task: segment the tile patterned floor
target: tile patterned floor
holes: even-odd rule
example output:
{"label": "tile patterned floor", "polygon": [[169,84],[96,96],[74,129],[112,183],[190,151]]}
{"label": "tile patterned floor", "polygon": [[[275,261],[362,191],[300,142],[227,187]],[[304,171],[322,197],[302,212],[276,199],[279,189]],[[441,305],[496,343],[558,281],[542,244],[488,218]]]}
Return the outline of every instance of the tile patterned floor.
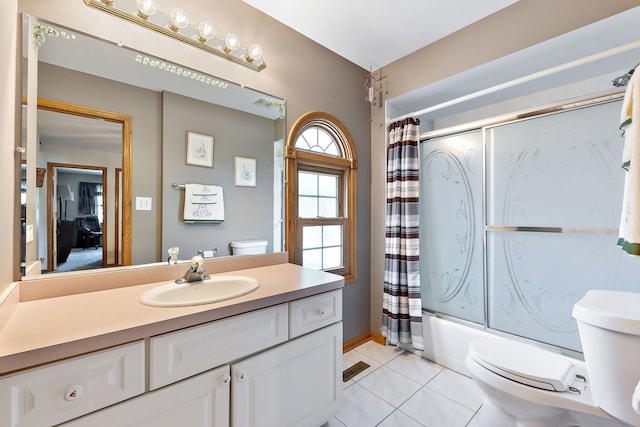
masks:
{"label": "tile patterned floor", "polygon": [[476,425],[475,417],[482,403],[482,395],[476,384],[469,378],[415,355],[392,346],[384,346],[370,341],[343,355],[343,365],[345,369],[362,360],[371,366],[344,384],[344,393],[343,406],[337,415],[329,421],[328,427],[472,427]]}

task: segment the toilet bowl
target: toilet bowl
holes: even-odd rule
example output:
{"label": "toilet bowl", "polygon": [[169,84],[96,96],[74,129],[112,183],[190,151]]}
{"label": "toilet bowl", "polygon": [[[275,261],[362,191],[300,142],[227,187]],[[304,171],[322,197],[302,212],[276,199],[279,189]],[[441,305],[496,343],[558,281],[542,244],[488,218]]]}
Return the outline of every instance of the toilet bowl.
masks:
{"label": "toilet bowl", "polygon": [[640,379],[640,294],[615,291],[588,291],[584,298],[574,305],[573,315],[577,321],[585,358],[584,362],[528,344],[496,337],[478,339],[471,342],[465,363],[475,381],[486,396],[478,416],[479,425],[490,427],[589,427],[640,426],[640,417],[633,408],[639,408],[640,393],[633,394]]}

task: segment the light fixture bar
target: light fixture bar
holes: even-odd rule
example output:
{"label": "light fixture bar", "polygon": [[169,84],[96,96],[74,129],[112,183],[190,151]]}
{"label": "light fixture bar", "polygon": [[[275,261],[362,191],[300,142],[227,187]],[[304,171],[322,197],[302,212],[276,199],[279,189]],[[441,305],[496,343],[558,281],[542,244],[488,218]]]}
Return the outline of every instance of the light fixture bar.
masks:
{"label": "light fixture bar", "polygon": [[[131,23],[136,24],[192,46],[226,59],[258,72],[267,67],[263,59],[255,60],[247,55],[238,55],[239,50],[224,50],[224,41],[220,48],[210,45],[206,42],[201,41],[197,37],[193,37],[171,29],[169,26],[165,26],[152,21],[151,19],[143,19],[138,15],[119,8],[114,5],[113,1],[91,0],[84,0],[86,5],[122,19]],[[246,52],[246,49],[241,50]]]}

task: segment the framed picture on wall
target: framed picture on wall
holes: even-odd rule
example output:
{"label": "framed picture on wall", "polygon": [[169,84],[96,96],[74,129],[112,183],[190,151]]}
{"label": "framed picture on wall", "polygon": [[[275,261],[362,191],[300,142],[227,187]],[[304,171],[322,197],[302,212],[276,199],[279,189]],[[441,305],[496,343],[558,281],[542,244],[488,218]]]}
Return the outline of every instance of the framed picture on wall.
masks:
{"label": "framed picture on wall", "polygon": [[213,160],[214,138],[215,137],[192,132],[187,132],[187,146],[186,163],[190,165],[209,167],[213,167]]}
{"label": "framed picture on wall", "polygon": [[256,187],[256,159],[236,156],[234,158],[234,173],[235,179],[234,181],[236,186],[252,187]]}

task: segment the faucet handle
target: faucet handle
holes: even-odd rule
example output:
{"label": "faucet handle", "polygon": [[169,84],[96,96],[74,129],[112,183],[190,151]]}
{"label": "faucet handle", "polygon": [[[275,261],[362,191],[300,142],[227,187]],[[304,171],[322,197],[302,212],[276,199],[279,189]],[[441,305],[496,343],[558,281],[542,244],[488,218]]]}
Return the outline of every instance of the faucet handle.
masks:
{"label": "faucet handle", "polygon": [[191,264],[194,271],[198,271],[203,264],[204,260],[202,256],[198,255],[191,257]]}

